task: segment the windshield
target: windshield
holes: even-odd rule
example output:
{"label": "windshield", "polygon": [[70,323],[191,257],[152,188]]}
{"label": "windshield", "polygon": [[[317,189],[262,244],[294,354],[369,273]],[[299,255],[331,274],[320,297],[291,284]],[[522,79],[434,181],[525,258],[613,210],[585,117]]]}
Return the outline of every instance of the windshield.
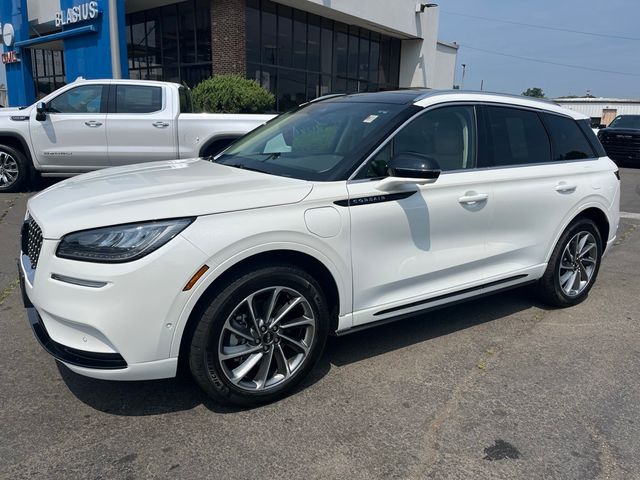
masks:
{"label": "windshield", "polygon": [[621,128],[636,129],[640,129],[640,115],[625,115],[623,116],[619,116],[614,119],[609,126],[609,128]]}
{"label": "windshield", "polygon": [[323,181],[344,179],[365,154],[384,138],[397,123],[401,112],[407,111],[407,105],[336,101],[326,101],[311,104],[280,116],[239,140],[214,160],[219,163],[294,178]]}

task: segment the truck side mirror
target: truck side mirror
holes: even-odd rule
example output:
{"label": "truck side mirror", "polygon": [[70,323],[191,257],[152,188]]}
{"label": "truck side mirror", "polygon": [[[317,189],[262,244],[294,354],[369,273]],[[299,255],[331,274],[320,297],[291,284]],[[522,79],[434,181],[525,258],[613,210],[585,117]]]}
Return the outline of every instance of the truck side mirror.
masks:
{"label": "truck side mirror", "polygon": [[36,105],[36,112],[37,112],[36,116],[36,120],[41,121],[42,121],[46,120],[46,116],[47,108],[46,104],[43,102],[38,102]]}

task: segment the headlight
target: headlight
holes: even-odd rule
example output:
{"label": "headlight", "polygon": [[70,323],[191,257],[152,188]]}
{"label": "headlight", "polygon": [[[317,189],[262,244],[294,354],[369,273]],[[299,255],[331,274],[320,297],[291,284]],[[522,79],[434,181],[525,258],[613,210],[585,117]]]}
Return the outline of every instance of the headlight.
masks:
{"label": "headlight", "polygon": [[146,256],[168,242],[193,222],[194,218],[175,219],[120,225],[72,233],[63,237],[57,249],[56,255],[61,258],[100,263],[120,263],[132,261]]}

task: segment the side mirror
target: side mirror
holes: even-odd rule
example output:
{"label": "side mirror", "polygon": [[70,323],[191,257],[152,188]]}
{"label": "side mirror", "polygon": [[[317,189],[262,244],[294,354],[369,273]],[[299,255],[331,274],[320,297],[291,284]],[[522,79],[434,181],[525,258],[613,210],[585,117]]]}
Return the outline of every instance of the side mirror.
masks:
{"label": "side mirror", "polygon": [[36,105],[36,120],[41,121],[42,121],[46,120],[46,116],[47,110],[46,104],[43,102],[38,102]]}
{"label": "side mirror", "polygon": [[422,154],[411,152],[405,152],[397,155],[388,163],[388,172],[389,176],[381,180],[376,187],[380,190],[389,191],[397,188],[403,185],[421,185],[434,183],[442,172],[436,160],[431,157]]}

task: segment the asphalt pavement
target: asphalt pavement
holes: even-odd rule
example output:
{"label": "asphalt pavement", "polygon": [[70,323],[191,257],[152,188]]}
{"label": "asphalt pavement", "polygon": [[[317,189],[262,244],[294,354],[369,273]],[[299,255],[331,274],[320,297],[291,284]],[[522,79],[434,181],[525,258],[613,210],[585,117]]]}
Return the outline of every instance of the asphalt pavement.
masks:
{"label": "asphalt pavement", "polygon": [[[0,478],[75,478],[302,479],[627,479],[640,478],[640,304],[640,220],[623,219],[617,241],[604,260],[597,283],[586,301],[572,309],[554,310],[541,306],[527,288],[480,299],[405,321],[329,340],[323,359],[297,393],[279,402],[247,411],[224,408],[207,399],[188,378],[148,382],[108,382],[84,378],[59,365],[41,349],[29,329],[19,295],[15,263],[19,246],[18,233],[28,194],[0,195],[0,418]],[[623,169],[623,211],[640,213],[640,171]]]}

